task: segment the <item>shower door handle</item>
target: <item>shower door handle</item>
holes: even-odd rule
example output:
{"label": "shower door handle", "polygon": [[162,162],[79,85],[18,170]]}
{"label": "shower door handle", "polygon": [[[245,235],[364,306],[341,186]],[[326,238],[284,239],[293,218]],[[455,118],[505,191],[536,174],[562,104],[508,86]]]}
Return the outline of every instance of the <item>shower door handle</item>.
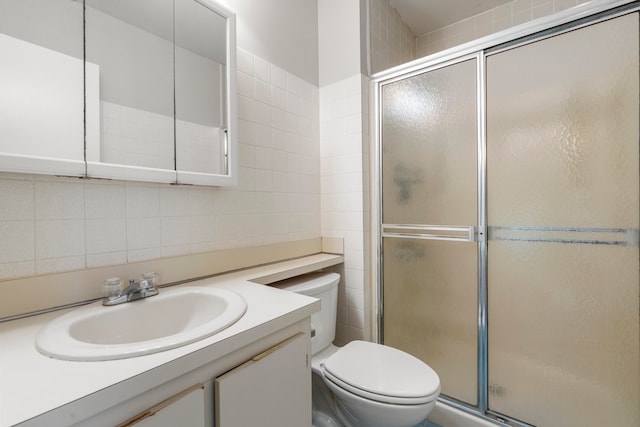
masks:
{"label": "shower door handle", "polygon": [[382,224],[382,237],[391,237],[430,240],[443,240],[452,241],[473,242],[478,240],[476,231],[478,227],[472,226],[454,226],[402,224]]}

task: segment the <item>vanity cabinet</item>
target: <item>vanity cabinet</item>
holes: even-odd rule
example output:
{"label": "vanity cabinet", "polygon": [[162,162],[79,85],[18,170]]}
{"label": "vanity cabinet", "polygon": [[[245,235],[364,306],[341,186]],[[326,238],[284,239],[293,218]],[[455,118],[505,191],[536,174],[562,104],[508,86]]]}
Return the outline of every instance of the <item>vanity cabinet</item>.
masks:
{"label": "vanity cabinet", "polygon": [[[0,341],[8,351],[0,351],[0,399],[2,406],[0,413],[0,426],[41,427],[45,426],[112,427],[120,425],[153,408],[161,408],[155,416],[146,417],[148,425],[152,425],[166,414],[179,414],[174,425],[188,427],[195,424],[179,415],[203,415],[205,426],[216,426],[215,413],[219,408],[221,418],[229,414],[225,398],[235,399],[232,394],[226,395],[226,379],[241,379],[245,370],[249,375],[242,380],[245,387],[239,400],[257,402],[282,396],[280,400],[271,401],[285,409],[278,416],[295,416],[298,421],[282,422],[277,425],[309,426],[311,421],[311,316],[320,310],[320,303],[317,299],[257,283],[284,279],[342,262],[342,257],[325,254],[299,258],[189,282],[189,286],[198,286],[234,291],[246,301],[247,309],[243,316],[231,326],[204,339],[175,348],[143,356],[101,361],[68,361],[46,356],[38,351],[34,344],[40,331],[64,312],[52,312],[0,323]],[[216,406],[216,378],[221,385]],[[188,402],[196,403],[185,411],[182,406]],[[200,384],[193,392],[183,392]]]}
{"label": "vanity cabinet", "polygon": [[[180,375],[172,363],[157,368],[130,380],[133,384],[118,390],[114,388],[104,390],[105,394],[89,396],[63,409],[60,414],[49,414],[26,423],[24,427],[51,425],[85,427],[202,427],[296,426],[302,427],[311,425],[311,361],[310,318],[298,322],[225,355],[211,357],[195,354],[191,362],[183,358],[179,363],[186,362]],[[134,394],[129,392],[133,386],[140,390],[140,383],[149,383],[150,376],[160,385]],[[77,422],[87,411],[95,414]],[[110,400],[116,400],[120,403],[111,402],[112,406],[104,407]]]}
{"label": "vanity cabinet", "polygon": [[311,421],[310,371],[309,340],[307,335],[301,333],[255,356],[245,363],[215,379],[215,418],[217,427],[277,426],[309,426]]}
{"label": "vanity cabinet", "polygon": [[[211,425],[210,417],[215,419],[215,427],[244,427],[258,425],[262,427],[299,426],[309,426],[311,421],[311,398],[310,343],[308,334],[301,332],[255,355],[245,362],[207,382],[206,386],[200,383],[190,387],[146,409],[118,425],[118,427],[173,427],[177,426],[202,427]],[[213,397],[207,392],[214,389]]]}
{"label": "vanity cabinet", "polygon": [[205,427],[205,409],[204,384],[197,384],[162,402],[153,406],[132,418],[121,424],[117,427],[174,427],[179,425],[193,427]]}

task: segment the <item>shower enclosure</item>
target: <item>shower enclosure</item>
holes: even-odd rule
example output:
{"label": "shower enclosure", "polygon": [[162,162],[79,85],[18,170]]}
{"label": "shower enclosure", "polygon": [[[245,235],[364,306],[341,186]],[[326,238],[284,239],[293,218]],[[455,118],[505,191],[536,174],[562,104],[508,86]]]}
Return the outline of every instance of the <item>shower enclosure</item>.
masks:
{"label": "shower enclosure", "polygon": [[496,42],[451,53],[379,76],[375,80],[378,186],[380,341],[420,357],[440,374],[444,402],[484,417],[518,426],[640,426],[639,209],[640,202],[639,125],[639,2],[619,2],[578,20],[566,19],[559,25],[506,36]]}

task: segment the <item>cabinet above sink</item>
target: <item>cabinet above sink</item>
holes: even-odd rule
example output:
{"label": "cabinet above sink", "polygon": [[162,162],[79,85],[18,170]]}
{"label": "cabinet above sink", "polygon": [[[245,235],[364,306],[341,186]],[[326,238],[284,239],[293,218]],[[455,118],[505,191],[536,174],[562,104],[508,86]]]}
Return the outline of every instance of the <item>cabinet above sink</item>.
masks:
{"label": "cabinet above sink", "polygon": [[235,60],[235,14],[213,0],[142,0],[134,2],[120,0],[7,0],[0,7],[0,51],[5,59],[0,81],[0,165],[1,171],[202,185],[235,185],[237,178]]}

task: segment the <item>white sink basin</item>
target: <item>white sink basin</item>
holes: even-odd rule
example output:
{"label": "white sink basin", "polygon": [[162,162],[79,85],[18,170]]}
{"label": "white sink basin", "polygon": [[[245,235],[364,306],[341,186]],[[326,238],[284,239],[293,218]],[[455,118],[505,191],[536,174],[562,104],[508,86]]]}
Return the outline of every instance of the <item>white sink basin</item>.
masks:
{"label": "white sink basin", "polygon": [[59,359],[84,361],[121,359],[149,354],[182,346],[210,336],[226,328],[235,322],[245,313],[247,305],[244,299],[234,292],[222,289],[202,287],[181,287],[169,289],[162,289],[158,295],[136,301],[108,307],[98,302],[72,311],[48,323],[39,333],[36,338],[36,348],[45,355]]}

